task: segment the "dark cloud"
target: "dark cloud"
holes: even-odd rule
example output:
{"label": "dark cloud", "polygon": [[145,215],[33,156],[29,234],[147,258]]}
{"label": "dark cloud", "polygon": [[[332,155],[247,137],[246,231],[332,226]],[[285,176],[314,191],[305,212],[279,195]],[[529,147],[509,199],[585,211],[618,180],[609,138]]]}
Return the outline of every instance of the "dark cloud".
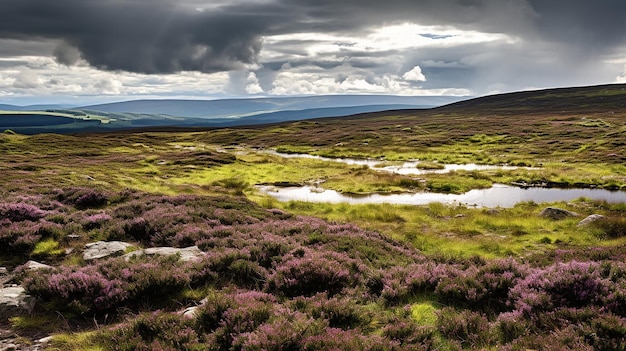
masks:
{"label": "dark cloud", "polygon": [[48,41],[36,40],[28,41],[13,39],[4,39],[0,37],[0,57],[2,58],[24,56],[39,56],[43,54],[49,54],[55,47],[56,43]]}
{"label": "dark cloud", "polygon": [[556,42],[569,44],[587,51],[610,49],[616,45],[626,44],[626,2],[622,0],[597,0],[593,1],[579,0],[570,0],[565,3],[557,1],[545,0],[529,0],[538,15],[535,19],[537,29],[545,39]]}
{"label": "dark cloud", "polygon": [[53,55],[57,61],[62,64],[68,65],[73,65],[77,63],[81,58],[81,54],[79,50],[65,42],[61,42],[53,51]]}
{"label": "dark cloud", "polygon": [[[95,67],[106,70],[120,70],[143,73],[170,73],[182,71],[216,72],[233,70],[258,62],[264,36],[306,32],[341,32],[357,35],[365,34],[374,27],[390,23],[413,22],[425,25],[449,25],[457,28],[507,34],[528,40],[555,42],[584,51],[588,48],[603,52],[625,43],[626,23],[623,19],[626,3],[621,0],[570,0],[566,2],[553,0],[267,0],[198,1],[193,0],[3,0],[0,15],[0,39],[39,41],[49,40],[55,43],[54,55],[58,62],[70,65],[82,58]],[[303,43],[283,43],[284,54],[304,55]],[[437,33],[423,33],[425,37],[439,38]]]}
{"label": "dark cloud", "polygon": [[274,15],[248,7],[235,8],[231,7],[202,11],[182,5],[180,1],[158,0],[54,0],[3,0],[0,16],[0,38],[19,39],[47,39],[61,40],[62,44],[55,50],[54,55],[60,63],[71,64],[77,60],[77,52],[94,67],[110,70],[121,70],[144,73],[167,73],[181,71],[194,71],[211,72],[228,70],[254,63],[261,48],[263,34],[278,20]]}

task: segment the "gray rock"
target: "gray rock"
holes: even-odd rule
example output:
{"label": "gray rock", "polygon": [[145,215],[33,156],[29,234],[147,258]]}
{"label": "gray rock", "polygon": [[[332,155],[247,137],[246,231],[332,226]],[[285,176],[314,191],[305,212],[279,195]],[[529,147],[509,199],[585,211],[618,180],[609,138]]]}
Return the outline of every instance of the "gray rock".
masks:
{"label": "gray rock", "polygon": [[606,218],[605,216],[598,214],[593,214],[591,215],[590,215],[578,223],[577,226],[579,227],[588,225],[594,222],[602,220]]}
{"label": "gray rock", "polygon": [[125,252],[127,248],[132,246],[131,244],[123,242],[117,241],[106,242],[102,241],[87,244],[85,249],[83,253],[83,260],[88,261],[113,256],[120,256]]}
{"label": "gray rock", "polygon": [[200,306],[193,306],[187,308],[181,312],[179,313],[186,319],[195,319],[197,316],[197,311],[199,307]]}
{"label": "gray rock", "polygon": [[27,262],[22,266],[28,270],[33,271],[47,269],[55,269],[55,268],[49,265],[44,264],[34,261],[31,260]]}
{"label": "gray rock", "polygon": [[18,346],[16,344],[12,343],[9,343],[5,344],[0,344],[0,351],[14,351],[18,350]]}
{"label": "gray rock", "polygon": [[197,316],[197,310],[208,302],[209,301],[205,298],[206,299],[201,300],[198,305],[189,307],[179,312],[184,318],[189,319],[195,319]]}
{"label": "gray rock", "polygon": [[575,212],[570,211],[558,208],[550,207],[548,207],[541,211],[539,215],[543,217],[546,217],[551,219],[556,220],[562,219],[568,217],[575,217],[579,216],[579,214]]}
{"label": "gray rock", "polygon": [[23,287],[18,286],[16,287],[9,287],[0,289],[0,320],[4,320],[15,316],[32,313],[36,302],[34,297],[27,295]]}
{"label": "gray rock", "polygon": [[164,247],[146,248],[148,249],[134,251],[128,254],[124,255],[124,259],[128,260],[134,257],[143,255],[150,256],[167,256],[180,255],[180,261],[197,261],[202,259],[206,255],[196,246],[191,247],[183,248]]}

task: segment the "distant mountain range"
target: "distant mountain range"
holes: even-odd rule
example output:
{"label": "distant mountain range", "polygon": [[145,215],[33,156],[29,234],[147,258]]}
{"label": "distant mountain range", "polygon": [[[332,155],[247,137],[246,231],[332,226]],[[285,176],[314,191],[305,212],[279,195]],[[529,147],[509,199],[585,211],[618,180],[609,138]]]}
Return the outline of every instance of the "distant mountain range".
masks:
{"label": "distant mountain range", "polygon": [[0,129],[10,129],[18,133],[31,134],[44,132],[61,133],[70,133],[114,130],[153,127],[220,127],[264,124],[327,117],[337,117],[372,112],[405,109],[426,109],[458,101],[459,97],[438,96],[426,97],[375,95],[332,95],[323,96],[237,99],[207,100],[137,100],[105,104],[74,107],[69,107],[62,105],[38,105],[24,106],[0,105],[0,124]]}
{"label": "distant mountain range", "polygon": [[47,104],[29,105],[23,106],[4,104],[0,104],[0,111],[37,111],[49,109],[67,109],[72,107],[72,105],[54,104]]}
{"label": "distant mountain range", "polygon": [[326,95],[322,96],[263,98],[204,100],[137,100],[105,104],[77,107],[73,109],[115,113],[129,113],[163,115],[182,117],[205,118],[233,118],[286,111],[351,107],[360,106],[377,106],[379,107],[366,109],[372,111],[379,111],[387,106],[400,106],[416,108],[426,108],[438,106],[458,101],[463,98],[444,96],[400,96],[378,95]]}

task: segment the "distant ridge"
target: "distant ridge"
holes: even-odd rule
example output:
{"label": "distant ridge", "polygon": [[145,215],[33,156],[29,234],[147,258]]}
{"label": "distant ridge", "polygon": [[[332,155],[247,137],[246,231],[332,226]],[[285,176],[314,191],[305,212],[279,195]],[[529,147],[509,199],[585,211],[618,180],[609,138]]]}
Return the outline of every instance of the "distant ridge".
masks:
{"label": "distant ridge", "polygon": [[512,113],[516,112],[537,113],[549,112],[553,113],[579,111],[593,111],[598,112],[603,111],[622,110],[626,109],[626,84],[610,84],[593,86],[558,88],[506,93],[468,99],[435,108],[438,111],[450,111],[455,110],[467,112],[481,111],[486,112],[505,112]]}
{"label": "distant ridge", "polygon": [[43,104],[31,105],[21,106],[6,104],[0,104],[0,110],[9,111],[36,111],[50,109],[62,109],[69,108],[71,105],[55,104]]}
{"label": "distant ridge", "polygon": [[114,103],[84,106],[75,108],[81,110],[97,111],[111,113],[129,113],[163,115],[182,117],[207,118],[222,118],[241,117],[259,114],[287,111],[359,106],[386,105],[402,105],[422,108],[439,106],[460,100],[462,97],[438,96],[402,96],[380,95],[326,95],[322,96],[262,98],[238,99],[202,100],[174,100],[170,99],[158,100],[136,100]]}

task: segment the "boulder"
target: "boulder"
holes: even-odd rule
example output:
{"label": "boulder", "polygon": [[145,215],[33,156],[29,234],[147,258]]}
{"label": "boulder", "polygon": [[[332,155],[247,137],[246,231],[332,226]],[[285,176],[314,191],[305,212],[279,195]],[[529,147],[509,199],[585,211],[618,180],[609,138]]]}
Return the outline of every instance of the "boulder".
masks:
{"label": "boulder", "polygon": [[192,306],[187,308],[181,312],[179,313],[186,319],[195,319],[197,316],[197,308],[198,310],[199,306]]}
{"label": "boulder", "polygon": [[606,217],[602,215],[598,214],[592,214],[587,217],[579,222],[577,225],[579,227],[588,225],[594,222],[605,219]]}
{"label": "boulder", "polygon": [[27,270],[32,271],[47,269],[55,269],[55,268],[49,265],[44,264],[34,261],[31,260],[27,262],[22,266]]}
{"label": "boulder", "polygon": [[9,287],[0,289],[0,321],[16,316],[32,313],[36,302],[34,297],[27,295],[25,289],[19,286]]}
{"label": "boulder", "polygon": [[553,207],[547,207],[541,211],[539,215],[543,217],[546,217],[555,220],[557,220],[569,217],[576,217],[580,215],[578,213],[562,209]]}
{"label": "boulder", "polygon": [[195,319],[197,316],[197,310],[208,302],[209,301],[205,298],[206,299],[201,300],[198,305],[189,307],[178,313],[183,316],[186,319]]}
{"label": "boulder", "polygon": [[197,261],[202,259],[205,255],[196,245],[191,247],[184,248],[162,247],[157,247],[134,251],[124,256],[125,259],[128,260],[134,257],[143,255],[152,256],[168,256],[179,255],[179,259],[182,261]]}
{"label": "boulder", "polygon": [[83,253],[83,260],[88,261],[113,256],[119,256],[123,254],[132,245],[128,243],[117,241],[103,242],[105,241],[99,241],[94,243],[90,243],[85,246],[86,248]]}

